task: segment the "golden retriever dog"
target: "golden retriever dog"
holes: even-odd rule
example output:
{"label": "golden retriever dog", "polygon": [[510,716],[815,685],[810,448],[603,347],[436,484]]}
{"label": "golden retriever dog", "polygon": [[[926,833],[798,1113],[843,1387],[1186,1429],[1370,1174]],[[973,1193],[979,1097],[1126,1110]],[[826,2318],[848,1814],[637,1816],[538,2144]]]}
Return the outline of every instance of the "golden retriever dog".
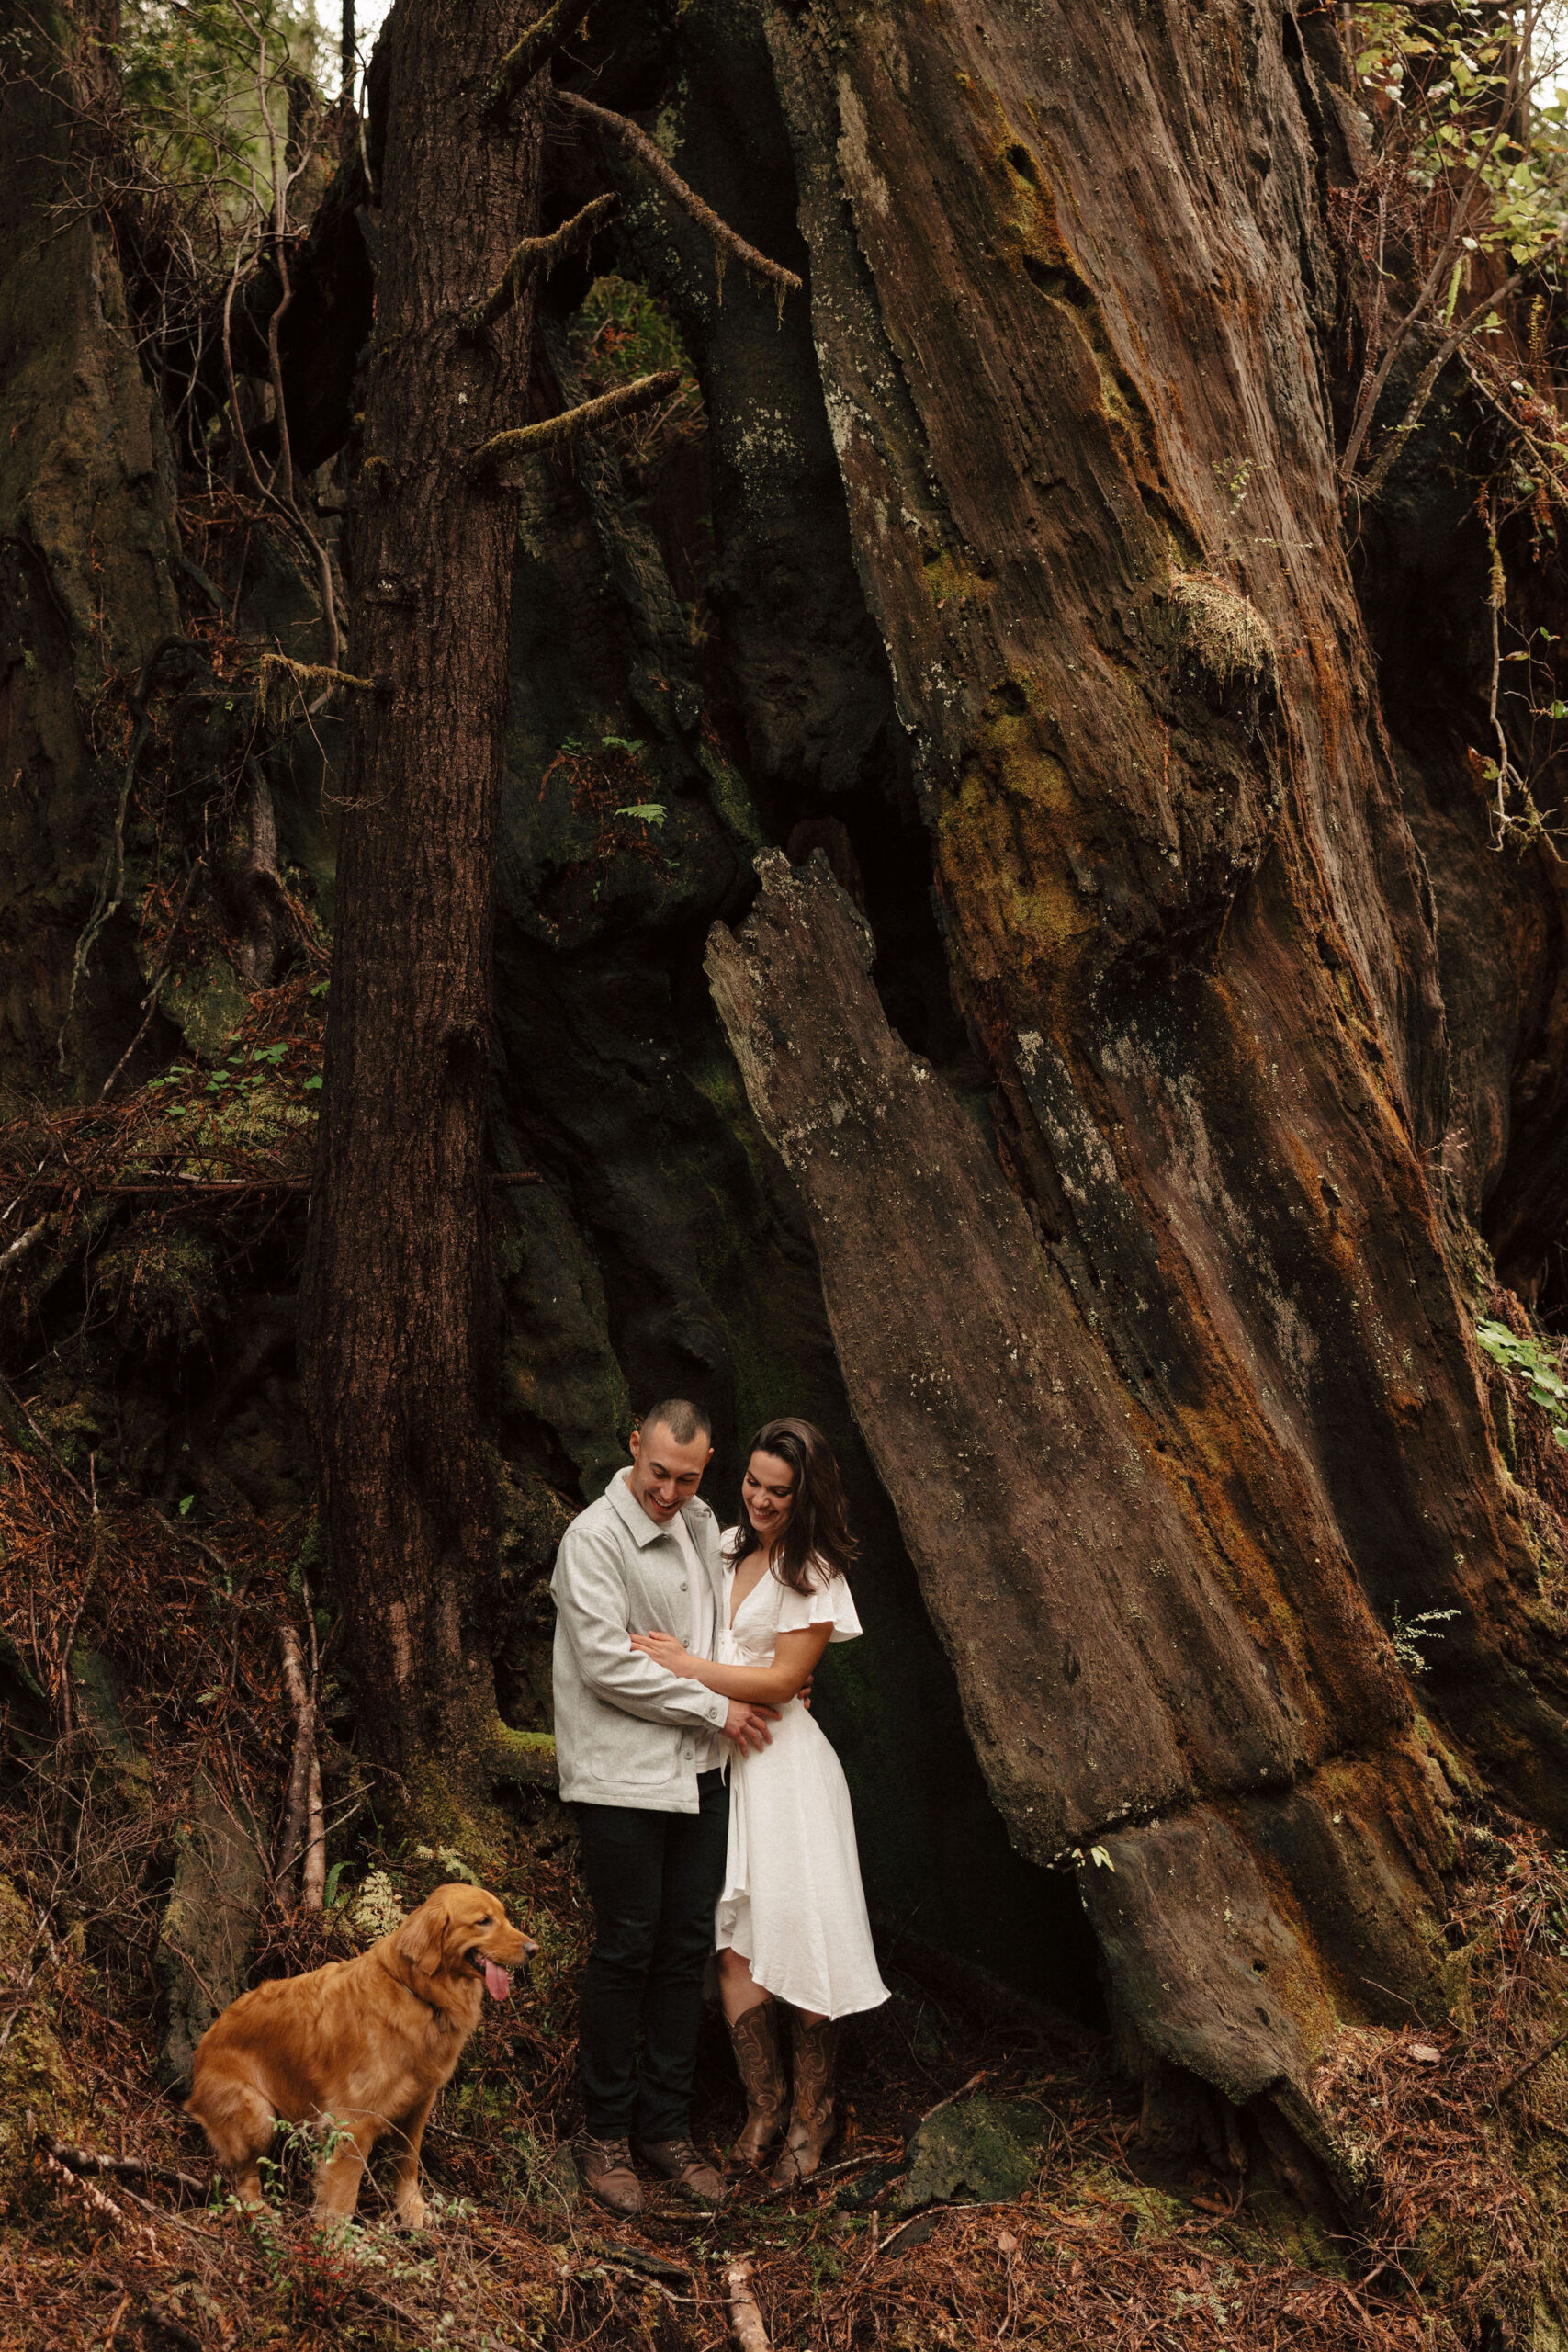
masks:
{"label": "golden retriever dog", "polygon": [[243,2202],[263,2202],[258,2165],[279,2120],[308,2124],[335,2134],[316,2170],[314,2217],[328,2222],[353,2215],[366,2163],[382,2133],[396,2135],[393,2211],[407,2226],[423,2227],[427,2211],[418,2186],[419,2152],[429,2109],[479,2023],[486,1994],[499,2001],[511,1992],[511,1970],[534,1955],[537,1945],[510,1924],[501,1901],[481,1888],[454,1882],[441,1886],[399,1927],[353,1961],[333,1962],[299,1977],[265,1982],[231,2002],[203,2036],[195,2055],[193,2092],[186,2109],[201,2122],[218,2163]]}

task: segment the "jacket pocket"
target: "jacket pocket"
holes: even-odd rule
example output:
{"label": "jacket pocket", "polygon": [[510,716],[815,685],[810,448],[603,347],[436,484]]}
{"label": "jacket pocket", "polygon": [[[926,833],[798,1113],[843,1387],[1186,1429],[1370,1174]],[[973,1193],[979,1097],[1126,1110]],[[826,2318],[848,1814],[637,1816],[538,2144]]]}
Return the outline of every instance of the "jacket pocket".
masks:
{"label": "jacket pocket", "polygon": [[647,1722],[622,1711],[600,1705],[589,1743],[589,1766],[594,1777],[615,1783],[651,1783],[675,1780],[678,1774],[680,1733],[671,1728]]}

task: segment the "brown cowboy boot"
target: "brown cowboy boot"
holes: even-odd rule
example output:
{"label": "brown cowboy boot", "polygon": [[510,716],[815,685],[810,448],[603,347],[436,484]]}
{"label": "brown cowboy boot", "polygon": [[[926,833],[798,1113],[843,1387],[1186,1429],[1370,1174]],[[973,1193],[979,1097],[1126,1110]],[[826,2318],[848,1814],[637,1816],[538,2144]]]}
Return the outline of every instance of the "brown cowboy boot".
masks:
{"label": "brown cowboy boot", "polygon": [[823,2018],[808,2023],[795,2011],[792,2027],[794,2084],[792,2111],[786,2143],[770,2177],[773,2187],[784,2189],[817,2173],[832,2135],[834,2123],[834,2083],[838,2028],[834,2021]]}
{"label": "brown cowboy boot", "polygon": [[783,2133],[787,2104],[778,2035],[775,2003],[770,1999],[755,2004],[728,2026],[739,2074],[749,2102],[745,2124],[729,2154],[728,2165],[733,2170],[760,2167]]}

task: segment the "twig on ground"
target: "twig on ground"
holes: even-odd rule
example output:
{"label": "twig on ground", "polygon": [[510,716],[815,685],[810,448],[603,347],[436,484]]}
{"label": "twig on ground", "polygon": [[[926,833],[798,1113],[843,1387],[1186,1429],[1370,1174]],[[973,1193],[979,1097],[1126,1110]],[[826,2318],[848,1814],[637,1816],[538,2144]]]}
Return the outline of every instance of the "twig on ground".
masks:
{"label": "twig on ground", "polygon": [[146,2224],[133,2221],[114,2199],[82,2177],[55,2155],[47,2141],[37,2141],[34,2153],[47,2172],[65,2183],[96,2212],[114,2222],[117,2226],[143,2239],[155,2248],[157,2244],[155,2233]]}
{"label": "twig on ground", "polygon": [[752,2267],[749,2261],[738,2260],[729,2265],[726,2273],[726,2299],[732,2331],[740,2352],[770,2352],[769,2340],[760,2310],[750,2288]]}
{"label": "twig on ground", "polygon": [[76,2176],[107,2175],[128,2179],[145,2179],[201,2193],[203,2185],[193,2177],[172,2167],[162,2166],[136,2158],[106,2156],[81,2147],[45,2138],[40,2143],[49,2154]]}

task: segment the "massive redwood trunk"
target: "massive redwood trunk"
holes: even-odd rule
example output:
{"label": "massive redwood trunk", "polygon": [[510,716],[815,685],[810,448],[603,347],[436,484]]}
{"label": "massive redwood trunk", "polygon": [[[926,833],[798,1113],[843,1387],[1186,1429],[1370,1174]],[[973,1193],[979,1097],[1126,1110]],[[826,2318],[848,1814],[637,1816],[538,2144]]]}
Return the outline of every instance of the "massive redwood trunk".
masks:
{"label": "massive redwood trunk", "polygon": [[[1450,1128],[1438,912],[1390,758],[1339,507],[1323,340],[1333,280],[1313,146],[1334,99],[1280,8],[857,7],[825,1],[764,17],[796,162],[819,364],[864,592],[885,641],[912,758],[955,993],[994,1081],[990,1130],[888,1026],[854,911],[826,875],[762,861],[763,899],[738,944],[716,930],[708,969],[754,1108],[807,1196],[840,1366],[956,1671],[971,1734],[1014,1841],[1040,1861],[1100,1847],[1081,1882],[1118,1995],[1146,2044],[1242,2099],[1269,2089],[1303,2121],[1306,2078],[1337,2018],[1409,2015],[1438,2000],[1416,1921],[1436,1895],[1460,1757],[1554,1826],[1566,1820],[1563,1722],[1538,1693],[1537,1572],[1485,1410],[1443,1176],[1472,1139]],[[1432,1607],[1455,1608],[1428,1684],[1441,1732],[1416,1714],[1387,1629]]]}
{"label": "massive redwood trunk", "polygon": [[543,95],[536,86],[506,117],[484,116],[483,90],[535,10],[526,0],[402,0],[378,48],[378,285],[351,557],[350,663],[371,686],[349,695],[322,1125],[304,1291],[309,1406],[320,1451],[334,1575],[348,1612],[367,1746],[409,1785],[416,1808],[484,1792],[498,1732],[491,1658],[475,1612],[494,1548],[494,1500],[483,1442],[482,1366],[496,1309],[485,1241],[484,1110],[489,1082],[495,839],[506,698],[515,497],[471,459],[489,436],[523,422],[532,305],[527,295],[477,336],[457,323],[498,280],[515,244],[537,226]]}

